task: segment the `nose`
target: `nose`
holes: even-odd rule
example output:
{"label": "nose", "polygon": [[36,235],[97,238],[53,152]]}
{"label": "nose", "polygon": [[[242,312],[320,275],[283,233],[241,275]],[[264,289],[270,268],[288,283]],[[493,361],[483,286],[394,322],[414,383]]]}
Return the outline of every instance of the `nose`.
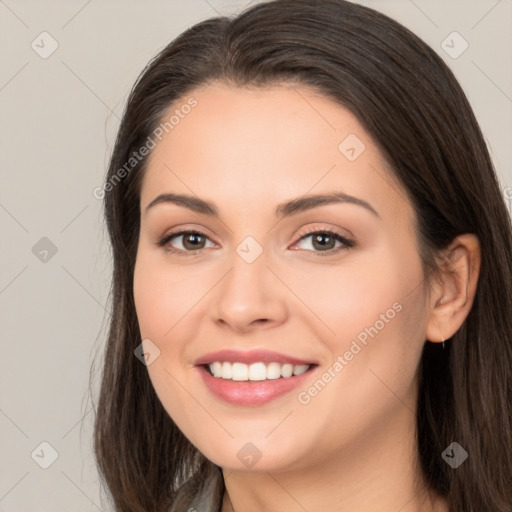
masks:
{"label": "nose", "polygon": [[231,268],[215,288],[215,293],[211,296],[212,304],[211,311],[213,321],[221,327],[240,333],[260,328],[269,328],[274,327],[286,321],[288,313],[286,302],[286,288],[276,276],[275,271],[271,271],[267,266],[268,262],[264,251],[254,262],[248,263],[236,253],[233,255]]}

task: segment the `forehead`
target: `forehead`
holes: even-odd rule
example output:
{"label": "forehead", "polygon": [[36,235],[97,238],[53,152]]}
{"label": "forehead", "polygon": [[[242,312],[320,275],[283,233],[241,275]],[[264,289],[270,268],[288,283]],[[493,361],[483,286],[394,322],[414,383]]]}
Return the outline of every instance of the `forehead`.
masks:
{"label": "forehead", "polygon": [[404,204],[405,194],[390,172],[378,148],[354,115],[350,111],[307,87],[287,84],[264,87],[238,88],[215,82],[205,88],[192,91],[169,107],[161,122],[168,124],[149,157],[141,191],[141,207],[145,206],[159,193],[172,191],[198,195],[223,204],[232,203],[235,209],[244,209],[250,203],[277,203],[292,196],[338,190],[360,197],[389,209],[389,215],[403,214],[409,205]]}
{"label": "forehead", "polygon": [[[257,157],[266,168],[276,168],[283,160],[287,162],[302,161],[304,157],[316,159],[320,150],[326,158],[336,159],[339,153],[338,146],[344,134],[354,134],[367,143],[372,144],[354,115],[348,110],[303,86],[285,84],[263,87],[232,87],[215,81],[205,88],[197,90],[174,102],[162,119],[165,129],[165,121],[173,118],[172,126],[168,126],[161,142],[154,151],[152,158],[158,158],[158,154],[176,150],[181,154],[194,150],[188,157],[199,157],[206,153],[216,153],[216,163],[224,156],[230,163],[237,157],[246,163]],[[197,105],[191,109],[185,108],[191,97]],[[181,110],[189,112],[179,116]],[[268,154],[274,162],[272,166]]]}

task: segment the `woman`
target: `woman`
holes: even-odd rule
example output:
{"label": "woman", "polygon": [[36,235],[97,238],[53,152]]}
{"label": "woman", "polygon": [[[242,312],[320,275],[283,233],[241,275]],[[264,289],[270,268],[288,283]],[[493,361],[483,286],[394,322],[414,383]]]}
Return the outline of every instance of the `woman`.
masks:
{"label": "woman", "polygon": [[315,510],[512,512],[512,303],[511,224],[485,142],[463,91],[441,59],[411,32],[382,14],[343,0],[278,0],[254,6],[233,19],[215,18],[193,26],[165,48],[144,70],[129,96],[104,187],[106,220],[113,249],[113,308],[95,427],[95,450],[100,471],[118,511],[265,511]]}

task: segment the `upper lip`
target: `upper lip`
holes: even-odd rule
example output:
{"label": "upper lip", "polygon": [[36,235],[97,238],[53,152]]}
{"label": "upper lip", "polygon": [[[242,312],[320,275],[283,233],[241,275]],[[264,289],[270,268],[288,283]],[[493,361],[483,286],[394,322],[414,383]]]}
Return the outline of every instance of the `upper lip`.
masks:
{"label": "upper lip", "polygon": [[211,352],[197,359],[194,364],[198,366],[209,364],[215,362],[239,362],[249,364],[260,362],[267,363],[276,362],[282,364],[305,365],[317,364],[311,361],[307,361],[296,357],[283,354],[277,352],[260,349],[255,350],[244,351],[229,349]]}

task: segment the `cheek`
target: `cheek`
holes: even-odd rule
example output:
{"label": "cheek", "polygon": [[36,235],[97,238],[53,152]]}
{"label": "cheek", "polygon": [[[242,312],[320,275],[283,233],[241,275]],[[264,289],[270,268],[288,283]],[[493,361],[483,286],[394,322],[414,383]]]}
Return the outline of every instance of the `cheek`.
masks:
{"label": "cheek", "polygon": [[[416,269],[409,268],[406,272],[400,271],[401,263],[383,252],[369,251],[365,254],[361,253],[354,257],[348,257],[336,265],[310,265],[292,278],[291,286],[296,294],[326,329],[321,332],[335,344],[339,343],[339,349],[343,348],[345,340],[352,339],[376,322],[382,330],[381,323],[389,318],[394,319],[398,306],[393,304],[401,302],[410,289],[409,284]],[[387,318],[380,320],[383,313]]]}
{"label": "cheek", "polygon": [[150,339],[158,348],[161,354],[147,368],[153,387],[162,405],[180,428],[186,431],[190,429],[189,421],[195,421],[194,416],[201,413],[190,406],[190,397],[179,384],[185,384],[183,376],[186,366],[184,354],[185,344],[181,343],[178,330],[186,326],[186,314],[198,299],[188,290],[196,290],[193,277],[185,279],[178,271],[166,271],[165,265],[157,262],[158,258],[143,251],[138,254],[134,272],[133,290],[136,312],[142,340]]}
{"label": "cheek", "polygon": [[[166,289],[162,280],[156,278],[155,272],[150,269],[152,268],[141,263],[137,263],[134,276],[134,298],[136,311],[142,339],[148,338],[156,342],[172,326],[169,314],[174,310],[169,308],[168,301],[172,300],[172,294],[164,292]],[[165,310],[168,314],[164,315]]]}
{"label": "cheek", "polygon": [[383,380],[403,390],[411,385],[424,342],[424,302],[423,275],[420,261],[413,248],[409,251],[395,249],[388,247],[381,251],[362,254],[353,260],[348,260],[338,268],[321,265],[305,274],[305,279],[296,279],[293,287],[297,294],[320,321],[318,335],[322,337],[331,357],[330,364],[334,364],[339,356],[343,356],[342,369],[337,365],[337,384],[332,387],[345,391],[350,389],[361,398],[364,389],[370,398],[376,387],[383,387],[374,374],[381,375]]}
{"label": "cheek", "polygon": [[307,387],[299,390],[297,398],[304,413],[301,424],[304,431],[321,431],[328,443],[318,443],[317,449],[335,449],[366,435],[370,436],[391,418],[397,415],[407,415],[414,409],[416,396],[415,379],[423,342],[421,334],[422,323],[421,294],[412,294],[399,301],[394,300],[400,296],[400,285],[386,292],[374,293],[369,300],[364,301],[355,309],[346,302],[350,315],[340,307],[337,315],[326,319],[336,331],[336,335],[325,339],[332,356],[318,379]]}
{"label": "cheek", "polygon": [[136,263],[134,273],[134,297],[137,316],[142,336],[162,342],[172,337],[173,330],[186,324],[186,316],[208,291],[209,278],[202,273],[182,271],[167,266],[160,261],[160,257],[149,256],[141,254]]}

